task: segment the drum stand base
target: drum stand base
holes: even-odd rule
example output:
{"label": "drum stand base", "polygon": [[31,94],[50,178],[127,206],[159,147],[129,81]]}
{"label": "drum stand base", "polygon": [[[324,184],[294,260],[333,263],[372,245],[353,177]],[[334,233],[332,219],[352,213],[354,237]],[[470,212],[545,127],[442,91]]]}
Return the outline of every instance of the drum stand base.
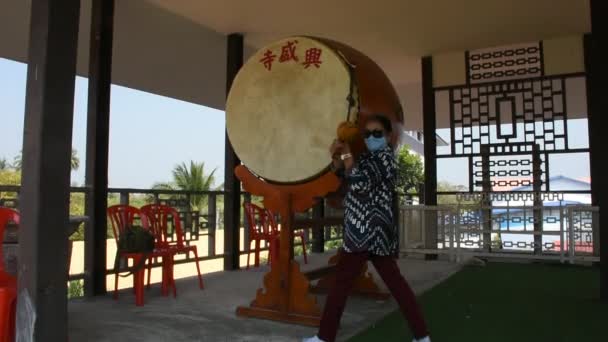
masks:
{"label": "drum stand base", "polygon": [[264,289],[258,289],[255,299],[251,302],[250,306],[242,306],[237,308],[237,315],[240,316],[272,320],[310,326],[319,326],[320,322],[321,312],[315,297],[309,294],[309,285],[308,281],[299,269],[299,264],[291,260],[289,274],[289,282],[281,273],[278,266],[273,268],[264,278]]}
{"label": "drum stand base", "polygon": [[[377,300],[386,300],[390,298],[390,294],[380,289],[375,281],[373,274],[368,271],[368,265],[367,261],[364,265],[360,275],[356,279],[350,294],[365,297]],[[318,283],[310,288],[310,292],[318,294],[324,294],[329,292],[335,281],[335,271],[333,271],[319,279]],[[327,265],[333,266],[337,265],[342,249],[339,249],[337,254],[331,257]]]}

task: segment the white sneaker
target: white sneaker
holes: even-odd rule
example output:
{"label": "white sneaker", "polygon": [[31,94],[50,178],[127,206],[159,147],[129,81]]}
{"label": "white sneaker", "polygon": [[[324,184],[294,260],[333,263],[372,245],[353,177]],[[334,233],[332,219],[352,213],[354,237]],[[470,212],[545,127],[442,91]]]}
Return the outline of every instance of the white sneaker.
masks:
{"label": "white sneaker", "polygon": [[414,341],[412,342],[431,342],[430,338],[431,337],[427,336],[421,339],[414,339]]}
{"label": "white sneaker", "polygon": [[320,339],[316,336],[314,336],[309,338],[305,338],[301,341],[304,342],[324,342],[324,341]]}

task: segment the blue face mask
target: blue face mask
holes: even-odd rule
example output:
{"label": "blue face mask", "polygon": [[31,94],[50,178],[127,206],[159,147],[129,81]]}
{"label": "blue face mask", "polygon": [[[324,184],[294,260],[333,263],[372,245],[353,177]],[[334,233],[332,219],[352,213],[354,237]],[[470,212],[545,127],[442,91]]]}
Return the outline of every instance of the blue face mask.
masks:
{"label": "blue face mask", "polygon": [[374,152],[382,149],[386,147],[387,146],[387,142],[385,137],[383,137],[377,138],[373,136],[369,136],[369,137],[365,139],[365,143],[367,147],[367,148],[370,152]]}

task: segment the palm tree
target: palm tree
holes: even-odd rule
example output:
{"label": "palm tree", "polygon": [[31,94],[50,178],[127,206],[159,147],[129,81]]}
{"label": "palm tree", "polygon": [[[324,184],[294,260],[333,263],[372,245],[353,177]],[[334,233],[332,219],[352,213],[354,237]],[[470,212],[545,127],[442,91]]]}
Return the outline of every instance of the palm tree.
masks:
{"label": "palm tree", "polygon": [[71,162],[70,160],[71,169],[72,171],[76,171],[79,169],[80,165],[80,160],[77,153],[77,150],[73,149],[72,148],[71,155]]}
{"label": "palm tree", "polygon": [[[175,166],[172,172],[173,181],[169,183],[156,183],[153,187],[153,189],[164,190],[179,190],[195,192],[211,191],[215,180],[215,176],[216,168],[212,170],[209,174],[205,174],[204,162],[198,163],[190,160],[190,165],[183,163]],[[201,210],[206,203],[207,195],[195,194],[190,196],[190,204],[191,208]]]}
{"label": "palm tree", "polygon": [[[78,170],[80,166],[80,160],[77,153],[77,150],[73,149],[72,148],[70,166],[71,166],[71,170],[74,171]],[[19,170],[21,170],[22,166],[22,151],[20,151],[18,155],[14,158],[13,163],[12,165],[14,169]]]}

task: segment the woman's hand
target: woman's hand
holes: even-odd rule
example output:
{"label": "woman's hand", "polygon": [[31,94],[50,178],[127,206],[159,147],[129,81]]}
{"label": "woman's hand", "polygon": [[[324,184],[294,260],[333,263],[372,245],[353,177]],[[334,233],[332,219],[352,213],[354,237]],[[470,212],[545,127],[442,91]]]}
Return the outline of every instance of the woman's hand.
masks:
{"label": "woman's hand", "polygon": [[[354,156],[351,155],[350,157],[343,160],[344,166],[346,171],[349,171],[354,165]],[[351,152],[349,147],[346,143],[347,148],[344,150],[343,154],[350,154]]]}
{"label": "woman's hand", "polygon": [[344,168],[344,164],[340,158],[344,144],[341,142],[335,139],[329,149],[331,156],[334,170],[336,170]]}
{"label": "woman's hand", "polygon": [[344,153],[342,152],[346,144],[342,142],[335,139],[330,147],[330,152],[333,158],[337,156],[339,159],[340,154]]}
{"label": "woman's hand", "polygon": [[332,153],[332,158],[334,161],[334,166],[339,167],[343,166],[346,170],[350,170],[354,164],[354,159],[352,156],[341,161],[341,155],[350,154],[351,150],[349,144],[336,140],[335,139],[330,148],[330,152]]}
{"label": "woman's hand", "polygon": [[342,154],[346,154],[351,153],[351,151],[350,147],[348,143],[343,143]]}

